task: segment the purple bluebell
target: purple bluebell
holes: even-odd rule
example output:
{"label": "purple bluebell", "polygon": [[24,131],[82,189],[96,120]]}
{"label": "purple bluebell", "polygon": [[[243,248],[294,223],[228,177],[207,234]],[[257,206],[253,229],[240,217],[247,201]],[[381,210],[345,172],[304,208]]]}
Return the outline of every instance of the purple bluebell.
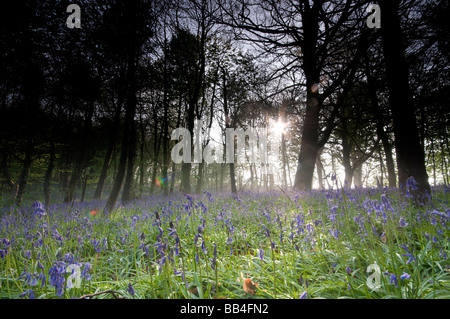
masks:
{"label": "purple bluebell", "polygon": [[84,278],[86,280],[90,280],[91,278],[89,273],[91,269],[91,264],[87,262],[85,264],[84,262],[84,267],[81,273],[81,278]]}
{"label": "purple bluebell", "polygon": [[406,264],[408,264],[412,261],[416,259],[415,258],[414,255],[410,252],[406,245],[402,244],[402,245],[399,246],[404,249],[404,250],[409,253],[407,254],[402,254],[402,256],[409,257],[409,258]]}
{"label": "purple bluebell", "polygon": [[205,255],[207,254],[207,251],[205,246],[205,242],[203,240],[201,246],[201,247]]}
{"label": "purple bluebell", "polygon": [[418,190],[419,183],[417,182],[413,176],[411,176],[407,179],[406,184],[407,188],[408,188],[414,191]]}
{"label": "purple bluebell", "polygon": [[32,206],[32,207],[34,211],[33,215],[39,217],[47,216],[46,215],[46,214],[43,204],[38,201],[35,201]]}
{"label": "purple bluebell", "polygon": [[391,274],[390,277],[390,281],[391,285],[393,283],[397,289],[398,287],[398,285],[397,276],[393,274]]}
{"label": "purple bluebell", "polygon": [[133,287],[131,283],[129,283],[127,288],[127,292],[131,295],[134,296],[135,294],[134,288]]}
{"label": "purple bluebell", "polygon": [[50,278],[50,285],[56,288],[56,294],[60,297],[62,297],[64,290],[65,277],[64,276],[66,269],[67,264],[63,262],[59,261],[58,261],[54,263],[53,267],[51,267],[48,273],[48,274]]}
{"label": "purple bluebell", "polygon": [[352,269],[348,266],[347,265],[346,270],[347,274],[350,276],[352,271],[350,270]]}
{"label": "purple bluebell", "polygon": [[24,257],[30,259],[31,257],[31,251],[29,250],[25,250],[24,253]]}
{"label": "purple bluebell", "polygon": [[406,223],[405,219],[403,217],[401,218],[400,218],[399,222],[399,226],[403,228],[407,226],[409,223]]}
{"label": "purple bluebell", "polygon": [[35,294],[33,290],[32,289],[28,289],[30,290],[27,290],[18,296],[22,298],[26,296],[27,294],[28,296],[28,298],[31,299],[35,299]]}
{"label": "purple bluebell", "polygon": [[216,269],[217,257],[217,246],[215,242],[214,244],[213,257],[214,258],[210,259],[211,263],[211,267],[214,271]]}
{"label": "purple bluebell", "polygon": [[410,279],[411,277],[411,275],[405,272],[400,276],[401,281],[402,280]]}

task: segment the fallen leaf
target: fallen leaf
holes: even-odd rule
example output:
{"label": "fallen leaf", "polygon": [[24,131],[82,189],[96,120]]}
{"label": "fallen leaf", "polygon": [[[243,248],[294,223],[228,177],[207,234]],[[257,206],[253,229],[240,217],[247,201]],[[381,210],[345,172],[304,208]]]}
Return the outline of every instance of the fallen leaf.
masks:
{"label": "fallen leaf", "polygon": [[246,278],[244,281],[244,286],[243,284],[244,291],[252,295],[254,295],[256,291],[256,286],[257,288],[258,284],[253,282],[250,278]]}

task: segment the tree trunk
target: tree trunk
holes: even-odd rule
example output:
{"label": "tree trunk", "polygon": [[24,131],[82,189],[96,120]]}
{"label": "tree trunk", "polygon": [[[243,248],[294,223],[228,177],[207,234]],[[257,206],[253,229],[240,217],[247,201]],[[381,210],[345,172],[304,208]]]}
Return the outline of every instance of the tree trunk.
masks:
{"label": "tree trunk", "polygon": [[90,145],[90,134],[92,123],[92,119],[94,111],[94,101],[90,101],[88,111],[86,115],[85,122],[85,126],[81,135],[80,138],[75,166],[70,179],[69,186],[64,199],[64,202],[68,203],[73,201],[74,197],[75,189],[81,177],[82,173],[85,168],[87,160],[87,150]]}
{"label": "tree trunk", "polygon": [[383,115],[378,101],[375,83],[376,80],[370,76],[370,72],[371,71],[367,70],[366,74],[368,78],[368,95],[372,105],[372,109],[374,110],[376,119],[376,127],[378,139],[381,140],[386,159],[386,163],[388,178],[389,187],[396,187],[396,176],[394,162],[392,152],[392,146],[389,140],[388,135],[384,128],[385,124],[384,125]]}
{"label": "tree trunk", "polygon": [[362,171],[363,165],[361,165],[357,167],[354,172],[354,179],[353,179],[355,187],[359,187],[358,188],[362,187]]}
{"label": "tree trunk", "polygon": [[27,123],[26,132],[26,142],[25,155],[21,172],[18,181],[18,188],[15,199],[17,205],[21,204],[28,180],[33,159],[34,147],[34,135],[35,125],[34,125],[38,112],[40,106],[39,95],[40,86],[42,82],[41,73],[37,65],[32,61],[30,56],[30,60],[27,63],[25,73],[26,73],[25,80],[23,84],[23,93],[26,112],[26,119]]}
{"label": "tree trunk", "polygon": [[55,152],[55,145],[53,133],[52,134],[50,141],[49,157],[49,161],[45,176],[44,185],[44,189],[45,207],[48,207],[50,203],[51,189],[51,181],[53,173],[55,160],[56,157]]}
{"label": "tree trunk", "polygon": [[398,14],[399,0],[379,0],[380,7],[383,17],[381,30],[386,67],[387,79],[390,96],[390,107],[392,112],[397,160],[399,187],[404,188],[409,177],[413,176],[419,185],[418,193],[430,192],[430,186],[428,180],[428,175],[426,171],[424,151],[420,144],[420,140],[414,110],[414,105],[409,85],[407,65],[405,59],[400,22]]}
{"label": "tree trunk", "polygon": [[1,172],[4,178],[4,179],[10,190],[10,195],[11,193],[12,198],[15,198],[17,190],[16,184],[14,182],[11,177],[10,173],[8,169],[8,159],[9,155],[6,150],[3,150],[3,154],[2,159],[0,166]]}
{"label": "tree trunk", "polygon": [[352,142],[350,141],[349,140],[346,126],[344,121],[343,128],[343,129],[341,133],[342,143],[342,152],[343,164],[345,172],[344,186],[346,189],[350,189],[352,184],[353,178],[354,169],[352,166],[351,162],[351,158]]}
{"label": "tree trunk", "polygon": [[[112,189],[104,209],[107,213],[113,210],[120,192],[127,168],[127,159],[129,160],[133,158],[134,154],[128,154],[135,147],[134,134],[134,118],[136,111],[137,98],[136,97],[136,90],[137,86],[136,79],[136,65],[137,61],[136,57],[137,33],[136,35],[137,30],[130,29],[130,40],[128,52],[127,75],[126,77],[128,85],[127,90],[127,99],[125,113],[124,131],[122,140],[121,151],[117,172]],[[137,14],[135,4],[133,1],[130,5],[131,15]],[[130,171],[130,167],[135,165],[133,163],[128,165],[128,171]],[[130,179],[132,179],[132,174],[129,175]]]}
{"label": "tree trunk", "polygon": [[107,175],[108,170],[113,158],[113,153],[114,143],[110,143],[108,146],[107,152],[106,152],[102,168],[96,188],[93,199],[101,199]]}
{"label": "tree trunk", "polygon": [[18,179],[18,189],[15,200],[16,204],[19,205],[21,204],[25,190],[28,180],[32,163],[32,155],[34,150],[33,137],[29,135],[27,138],[27,140],[25,152],[25,157],[20,175]]}
{"label": "tree trunk", "polygon": [[88,178],[89,178],[87,174],[82,179],[82,182],[83,180],[81,195],[81,200],[79,201],[83,202],[84,200],[87,186]]}
{"label": "tree trunk", "polygon": [[312,187],[312,182],[318,150],[318,139],[319,117],[319,110],[321,106],[319,100],[319,94],[316,92],[312,92],[311,87],[314,83],[318,83],[318,76],[316,81],[307,81],[307,103],[303,126],[300,151],[297,169],[294,182],[294,187],[303,190],[310,190]]}
{"label": "tree trunk", "polygon": [[116,137],[117,128],[120,122],[120,115],[122,107],[123,101],[122,94],[119,98],[114,116],[113,122],[109,136],[109,141],[107,151],[103,163],[102,168],[96,188],[93,199],[101,199],[105,183],[107,177],[107,173],[113,159],[113,155]]}
{"label": "tree trunk", "polygon": [[[127,171],[123,189],[122,197],[122,201],[125,203],[129,201],[134,197],[133,192],[134,172],[136,156],[136,131],[135,122],[132,118],[129,130],[129,134],[127,158]],[[134,109],[136,109],[136,105],[137,101],[136,101],[135,97],[132,97],[132,103],[134,103]]]}
{"label": "tree trunk", "polygon": [[321,156],[323,149],[322,147],[318,152],[316,161],[318,178],[319,187],[320,189],[324,189],[323,176],[323,166],[321,160]]}

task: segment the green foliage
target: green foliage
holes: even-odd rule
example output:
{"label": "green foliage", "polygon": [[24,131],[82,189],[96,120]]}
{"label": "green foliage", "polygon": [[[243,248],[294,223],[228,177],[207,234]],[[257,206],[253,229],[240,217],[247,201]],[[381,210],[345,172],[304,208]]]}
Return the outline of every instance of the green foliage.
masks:
{"label": "green foliage", "polygon": [[[64,283],[71,274],[63,273],[63,289],[59,293],[63,299],[112,290],[116,294],[106,293],[97,294],[94,298],[113,298],[117,296],[130,298],[298,298],[306,290],[308,298],[449,298],[450,279],[447,253],[449,249],[448,196],[442,189],[435,192],[432,204],[421,206],[414,205],[394,191],[387,194],[379,190],[332,191],[291,194],[288,202],[285,194],[259,194],[245,193],[234,196],[204,196],[176,198],[164,201],[157,198],[135,201],[117,209],[109,216],[102,216],[98,209],[102,203],[94,202],[72,205],[53,205],[41,216],[37,204],[28,209],[17,210],[3,216],[0,223],[0,247],[4,256],[0,258],[1,298],[15,298],[32,288],[36,298],[58,298],[58,290],[51,283],[50,269],[59,263],[79,264],[84,272],[88,263],[90,269],[83,273],[80,288],[68,288]],[[381,287],[379,291],[371,291],[366,284],[368,276],[367,267],[375,262],[381,269]],[[244,289],[244,278],[250,278],[256,285],[254,295]],[[126,289],[130,283],[134,288],[134,297]],[[396,276],[397,284],[391,281],[391,274]],[[407,225],[398,223],[402,217]],[[411,277],[401,279],[406,272]],[[46,275],[46,279],[39,280],[39,276]],[[217,256],[213,255],[216,244]]]}

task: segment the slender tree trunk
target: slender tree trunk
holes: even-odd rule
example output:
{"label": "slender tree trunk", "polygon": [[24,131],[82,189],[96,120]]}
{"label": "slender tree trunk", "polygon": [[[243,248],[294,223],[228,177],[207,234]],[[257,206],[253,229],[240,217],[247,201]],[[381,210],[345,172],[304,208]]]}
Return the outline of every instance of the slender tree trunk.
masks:
{"label": "slender tree trunk", "polygon": [[[135,122],[133,118],[129,130],[128,150],[127,155],[128,156],[127,161],[127,171],[123,189],[122,197],[122,201],[126,203],[132,199],[133,195],[133,190],[134,174],[136,155],[136,131]],[[136,102],[135,98],[132,98],[134,104],[134,109],[136,109]]]}
{"label": "slender tree trunk", "polygon": [[120,122],[120,115],[122,107],[123,102],[123,98],[119,96],[118,104],[114,116],[113,122],[109,136],[108,146],[103,163],[101,171],[99,178],[94,195],[93,199],[100,199],[102,196],[109,168],[113,159],[113,155],[116,137],[117,128]]}
{"label": "slender tree trunk", "polygon": [[320,189],[324,189],[323,176],[323,166],[321,160],[321,156],[323,149],[322,147],[318,152],[316,161],[318,178],[319,186]]}
{"label": "slender tree trunk", "polygon": [[297,169],[294,182],[294,187],[303,190],[310,190],[312,187],[312,182],[318,150],[318,139],[319,117],[319,112],[321,105],[319,105],[319,93],[311,91],[311,86],[315,83],[319,83],[318,76],[316,81],[307,81],[307,103],[303,127],[302,134],[300,151]]}
{"label": "slender tree trunk", "polygon": [[354,183],[355,187],[362,187],[362,171],[363,165],[361,165],[357,167],[354,172]]}
{"label": "slender tree trunk", "polygon": [[281,140],[282,164],[283,182],[285,189],[287,188],[287,164],[286,147],[286,143],[285,136],[283,133],[281,136]]}
{"label": "slender tree trunk", "polygon": [[384,186],[384,177],[383,158],[381,154],[381,152],[379,152],[380,175],[380,182],[382,189]]}
{"label": "slender tree trunk", "polygon": [[[225,129],[230,128],[231,124],[230,113],[228,107],[228,103],[227,80],[227,74],[224,68],[222,69],[223,85],[223,99],[225,118]],[[237,192],[235,173],[235,171],[234,158],[233,158],[231,163],[229,163],[230,180],[231,192],[234,194],[238,193]],[[235,150],[235,139],[232,140],[234,141],[228,141],[227,139],[226,143],[233,143],[233,147]],[[226,147],[224,150],[224,155],[226,152]]]}
{"label": "slender tree trunk", "polygon": [[44,189],[45,207],[48,207],[50,203],[51,191],[51,181],[55,164],[55,160],[56,156],[55,151],[55,143],[53,133],[50,139],[49,160],[48,166],[46,171],[44,183]]}
{"label": "slender tree trunk", "polygon": [[82,173],[85,168],[87,160],[87,150],[90,145],[90,134],[92,123],[92,119],[94,111],[94,101],[90,101],[88,110],[85,121],[85,126],[81,135],[78,148],[77,158],[75,162],[75,166],[69,183],[69,187],[64,198],[64,202],[72,202],[74,198],[75,189],[81,177]]}
{"label": "slender tree trunk", "polygon": [[[41,81],[41,76],[40,71],[36,64],[30,59],[27,63],[25,80],[23,84],[23,93],[26,111],[26,119],[27,123],[26,132],[26,140],[25,157],[23,161],[22,169],[18,179],[18,188],[15,199],[17,205],[21,204],[28,180],[33,159],[34,149],[35,117],[36,117],[40,106],[39,97],[39,92]],[[38,82],[40,83],[33,83]]]}
{"label": "slender tree trunk", "polygon": [[[132,28],[129,35],[130,39],[128,54],[127,73],[127,99],[125,111],[125,116],[124,131],[122,140],[121,151],[117,172],[112,189],[104,209],[107,213],[113,210],[120,192],[127,168],[127,159],[129,160],[133,158],[134,154],[128,154],[135,147],[133,139],[135,139],[134,133],[134,118],[136,111],[137,98],[136,97],[136,90],[137,86],[136,81],[136,65],[137,61],[136,56],[136,43],[137,31]],[[132,17],[136,13],[135,3],[131,2],[130,7]],[[133,163],[128,165],[128,171],[130,171],[130,167],[135,165]],[[132,187],[130,183],[128,187]],[[133,179],[130,174],[130,179]]]}
{"label": "slender tree trunk", "polygon": [[11,193],[12,198],[15,198],[17,191],[17,187],[13,180],[12,180],[8,167],[8,159],[9,155],[7,151],[3,150],[3,154],[2,159],[0,166],[2,175],[3,175],[4,179],[10,190],[10,195]]}
{"label": "slender tree trunk", "polygon": [[89,178],[87,174],[82,179],[83,182],[82,187],[81,198],[81,202],[85,201],[84,200],[87,187],[88,178]]}
{"label": "slender tree trunk", "polygon": [[345,176],[344,185],[345,188],[350,189],[352,184],[354,169],[352,166],[351,161],[351,154],[352,144],[350,140],[349,142],[348,134],[346,131],[346,126],[344,122],[343,127],[343,131],[341,132],[342,144],[342,152],[343,164],[345,172]]}
{"label": "slender tree trunk", "polygon": [[27,140],[25,152],[25,157],[20,175],[18,179],[18,189],[15,200],[16,204],[19,205],[21,204],[25,190],[28,180],[32,163],[32,155],[34,150],[33,137],[28,135]]}
{"label": "slender tree trunk", "polygon": [[139,163],[139,196],[142,196],[143,192],[145,175],[145,164],[144,160],[145,140],[145,129],[141,127],[141,136],[140,149],[139,156],[140,154]]}
{"label": "slender tree trunk", "polygon": [[375,85],[375,80],[370,76],[370,72],[368,70],[367,75],[368,75],[369,89],[368,95],[372,105],[372,109],[374,110],[376,119],[376,126],[378,139],[381,140],[386,159],[386,164],[388,177],[388,181],[389,187],[396,187],[396,178],[395,167],[392,152],[392,147],[387,133],[384,128],[384,122],[383,117],[378,101]]}
{"label": "slender tree trunk", "polygon": [[154,126],[153,133],[154,142],[153,145],[153,159],[152,178],[150,188],[150,193],[153,194],[155,190],[156,180],[157,177],[158,161],[160,149],[162,134],[158,134],[158,114],[156,106],[153,110],[153,128]]}
{"label": "slender tree trunk", "polygon": [[222,163],[220,165],[220,187],[219,189],[221,193],[223,191],[224,175],[225,168],[226,164]]}
{"label": "slender tree trunk", "polygon": [[400,187],[404,187],[408,178],[412,176],[419,183],[419,193],[430,192],[430,186],[428,180],[428,175],[426,171],[424,151],[420,144],[420,140],[414,110],[414,105],[411,92],[409,87],[408,70],[402,45],[402,33],[398,14],[399,0],[379,0],[380,7],[383,17],[381,30],[386,67],[388,87],[390,94],[390,104],[393,120],[399,183]]}

